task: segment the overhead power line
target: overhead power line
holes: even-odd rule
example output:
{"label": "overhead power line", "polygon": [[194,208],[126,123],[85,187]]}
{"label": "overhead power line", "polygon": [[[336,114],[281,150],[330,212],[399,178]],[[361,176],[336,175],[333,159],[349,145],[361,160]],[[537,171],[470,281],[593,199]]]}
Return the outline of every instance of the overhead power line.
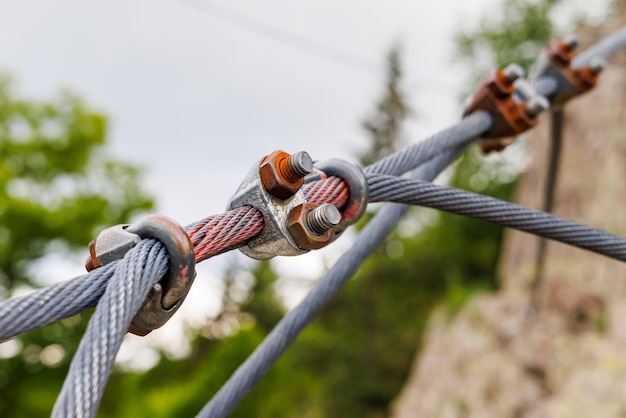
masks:
{"label": "overhead power line", "polygon": [[202,13],[273,41],[290,47],[304,53],[311,55],[372,75],[379,75],[381,71],[380,65],[373,61],[348,51],[343,50],[336,47],[318,42],[272,24],[209,1],[201,0],[172,0],[175,2]]}

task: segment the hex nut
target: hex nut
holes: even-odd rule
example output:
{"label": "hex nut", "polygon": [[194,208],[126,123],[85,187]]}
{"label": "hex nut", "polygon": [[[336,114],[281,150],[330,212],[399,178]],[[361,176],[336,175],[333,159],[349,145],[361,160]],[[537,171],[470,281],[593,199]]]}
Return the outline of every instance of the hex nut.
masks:
{"label": "hex nut", "polygon": [[298,178],[288,177],[285,172],[284,166],[291,154],[279,150],[270,154],[261,161],[259,168],[259,173],[262,184],[270,194],[280,199],[285,200],[296,194],[304,182],[304,178]]}
{"label": "hex nut", "polygon": [[306,218],[308,213],[319,206],[316,204],[306,202],[297,206],[290,212],[287,223],[287,228],[292,237],[300,249],[313,250],[322,248],[330,242],[333,234],[333,230],[332,228],[328,230],[322,235],[317,235],[307,227],[307,222]]}

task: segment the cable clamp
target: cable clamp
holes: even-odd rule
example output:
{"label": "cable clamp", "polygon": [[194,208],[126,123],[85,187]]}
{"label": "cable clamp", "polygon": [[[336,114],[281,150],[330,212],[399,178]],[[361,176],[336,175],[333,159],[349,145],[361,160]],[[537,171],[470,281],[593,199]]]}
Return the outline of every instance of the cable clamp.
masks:
{"label": "cable clamp", "polygon": [[307,152],[300,152],[290,155],[282,151],[274,151],[254,165],[228,203],[226,208],[230,210],[244,206],[254,207],[262,213],[264,220],[264,227],[262,232],[239,250],[251,258],[266,260],[278,255],[293,256],[303,254],[313,249],[319,249],[330,242],[334,227],[340,220],[339,211],[332,205],[315,205],[307,202],[301,187],[305,178],[313,169],[313,161]]}
{"label": "cable clamp", "polygon": [[571,64],[574,56],[574,52],[579,43],[578,38],[574,35],[570,35],[562,40],[551,43],[541,54],[531,72],[532,78],[537,79],[544,77],[551,77],[556,81],[558,86],[555,92],[548,97],[551,103],[558,106],[563,104],[572,98],[588,91],[593,88],[597,83],[600,75],[607,63],[600,57],[592,59],[589,65],[578,68],[573,68]]}
{"label": "cable clamp", "polygon": [[337,239],[350,226],[356,223],[362,217],[366,210],[369,199],[369,190],[366,176],[361,167],[348,161],[340,159],[332,159],[314,163],[314,171],[306,178],[305,182],[308,183],[325,179],[334,176],[338,177],[345,182],[349,190],[349,195],[347,203],[339,209],[341,216],[341,220],[334,228],[331,242]]}
{"label": "cable clamp", "polygon": [[86,262],[86,267],[89,272],[94,269],[120,259],[142,239],[150,238],[155,239],[163,243],[169,255],[169,268],[165,277],[151,289],[146,299],[131,322],[129,332],[138,335],[143,336],[165,324],[178,309],[181,305],[188,293],[196,274],[194,248],[184,228],[170,218],[160,215],[150,215],[135,223],[118,225],[105,229],[89,245],[90,255]]}
{"label": "cable clamp", "polygon": [[[486,111],[493,117],[493,124],[489,130],[483,133],[479,145],[484,152],[500,151],[513,142],[515,136],[532,128],[537,122],[537,117],[541,112],[549,107],[549,103],[545,97],[538,95],[528,83],[521,78],[524,74],[523,70],[518,64],[512,64],[503,69],[497,69],[487,75],[472,98],[463,115],[466,116],[477,111]],[[525,94],[518,94],[522,90]]]}

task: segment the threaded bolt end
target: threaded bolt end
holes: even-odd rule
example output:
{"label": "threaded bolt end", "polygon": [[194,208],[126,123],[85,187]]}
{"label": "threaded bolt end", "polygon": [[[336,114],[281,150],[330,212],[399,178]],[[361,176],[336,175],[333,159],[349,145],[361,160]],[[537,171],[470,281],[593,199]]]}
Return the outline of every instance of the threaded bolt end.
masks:
{"label": "threaded bolt end", "polygon": [[324,204],[307,213],[306,218],[306,223],[309,230],[318,235],[322,235],[335,226],[338,225],[341,220],[341,215],[338,209],[333,204]]}
{"label": "threaded bolt end", "polygon": [[540,114],[542,112],[548,109],[550,105],[549,101],[544,97],[540,95],[537,95],[530,98],[526,103],[525,113],[530,117],[533,118]]}
{"label": "threaded bolt end", "polygon": [[518,79],[524,76],[524,70],[519,64],[513,63],[503,69],[504,79],[510,84],[514,83]]}
{"label": "threaded bolt end", "polygon": [[595,57],[591,59],[589,66],[591,73],[595,75],[599,75],[604,69],[605,68],[607,63],[603,58],[599,57]]}
{"label": "threaded bolt end", "polygon": [[304,151],[297,152],[287,158],[280,166],[281,173],[287,181],[294,183],[312,172],[313,168],[313,162],[309,154]]}
{"label": "threaded bolt end", "polygon": [[579,45],[579,40],[577,35],[575,34],[568,34],[562,41],[562,43],[566,51],[571,52]]}
{"label": "threaded bolt end", "polygon": [[515,89],[518,96],[525,100],[529,100],[533,97],[537,95],[536,91],[530,83],[523,79],[520,79],[515,82]]}

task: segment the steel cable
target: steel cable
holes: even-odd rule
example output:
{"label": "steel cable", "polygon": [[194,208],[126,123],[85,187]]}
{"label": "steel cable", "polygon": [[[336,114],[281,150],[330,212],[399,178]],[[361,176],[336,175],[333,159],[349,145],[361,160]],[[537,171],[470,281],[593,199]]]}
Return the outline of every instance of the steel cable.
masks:
{"label": "steel cable", "polygon": [[85,275],[41,289],[25,296],[12,298],[0,303],[0,342],[59,320],[76,314],[88,308],[95,306],[103,293],[116,266],[117,262],[110,264]]}
{"label": "steel cable", "polygon": [[622,261],[626,261],[626,239],[591,227],[544,212],[528,208],[493,198],[449,187],[436,185],[429,182],[376,174],[368,176],[368,183],[370,187],[370,202],[387,201],[423,206],[477,219],[501,226],[512,228],[571,245]]}
{"label": "steel cable", "polygon": [[117,353],[133,317],[144,301],[153,285],[158,282],[167,270],[168,256],[163,244],[152,239],[144,239],[133,248],[117,263],[114,273],[105,290],[88,325],[87,329],[72,360],[64,385],[54,407],[52,416],[56,418],[79,417],[93,417],[96,413]]}
{"label": "steel cable", "polygon": [[[41,290],[29,296],[11,299],[0,304],[0,318],[7,318],[7,321],[1,321],[0,325],[7,325],[1,328],[0,341],[71,315],[93,306],[102,293],[104,285],[110,276],[108,270],[100,269],[94,273],[76,278]],[[189,226],[188,230],[196,248],[197,262],[238,247],[259,233],[262,228],[262,217],[255,208],[239,208],[234,211],[208,218]],[[472,123],[471,117],[466,120],[424,141],[397,153],[368,168],[368,172],[386,172],[392,174],[399,174],[415,165],[414,162],[426,159],[436,151],[436,141],[438,136],[445,136],[450,131]],[[580,54],[575,60],[576,66],[581,66],[595,56],[607,56],[626,44],[626,27],[617,32]],[[340,202],[346,197],[344,184],[339,181],[333,186],[322,187],[318,184],[305,185],[305,189],[311,189],[310,201],[321,203],[327,202],[330,194],[340,194]],[[540,94],[549,95],[557,88],[556,81],[548,76],[535,81]],[[18,315],[28,307],[39,306],[49,308],[52,315],[46,315],[46,323],[38,322],[42,315],[37,315],[37,310],[31,309],[27,315]],[[474,127],[481,132],[486,125],[486,120],[482,115]],[[404,152],[421,155],[419,159],[410,161]],[[64,297],[75,303],[69,304],[59,303]],[[88,276],[99,276],[94,280],[87,281]],[[468,138],[456,138],[457,142],[464,142]],[[80,293],[80,298],[70,297]],[[17,327],[18,322],[24,326]]]}
{"label": "steel cable", "polygon": [[196,256],[196,264],[214,256],[239,247],[260,233],[263,229],[264,224],[262,214],[256,209],[251,207],[245,206],[227,212],[219,215],[208,217],[200,221],[185,227],[194,247],[194,252]]}
{"label": "steel cable", "polygon": [[590,64],[594,58],[599,58],[606,59],[611,55],[612,55],[620,49],[626,47],[626,26],[625,26],[590,47],[572,59],[572,66],[575,68],[579,68]]}
{"label": "steel cable", "polygon": [[366,173],[378,173],[390,175],[401,175],[409,171],[430,160],[442,152],[448,149],[466,145],[474,140],[489,130],[493,124],[493,118],[487,111],[478,111],[465,117],[458,123],[448,128],[441,131],[425,140],[409,146],[369,166],[365,170]]}
{"label": "steel cable", "polygon": [[553,77],[549,76],[544,76],[532,81],[532,85],[537,93],[538,94],[547,98],[553,97],[557,92],[559,88],[559,84],[557,80]]}

